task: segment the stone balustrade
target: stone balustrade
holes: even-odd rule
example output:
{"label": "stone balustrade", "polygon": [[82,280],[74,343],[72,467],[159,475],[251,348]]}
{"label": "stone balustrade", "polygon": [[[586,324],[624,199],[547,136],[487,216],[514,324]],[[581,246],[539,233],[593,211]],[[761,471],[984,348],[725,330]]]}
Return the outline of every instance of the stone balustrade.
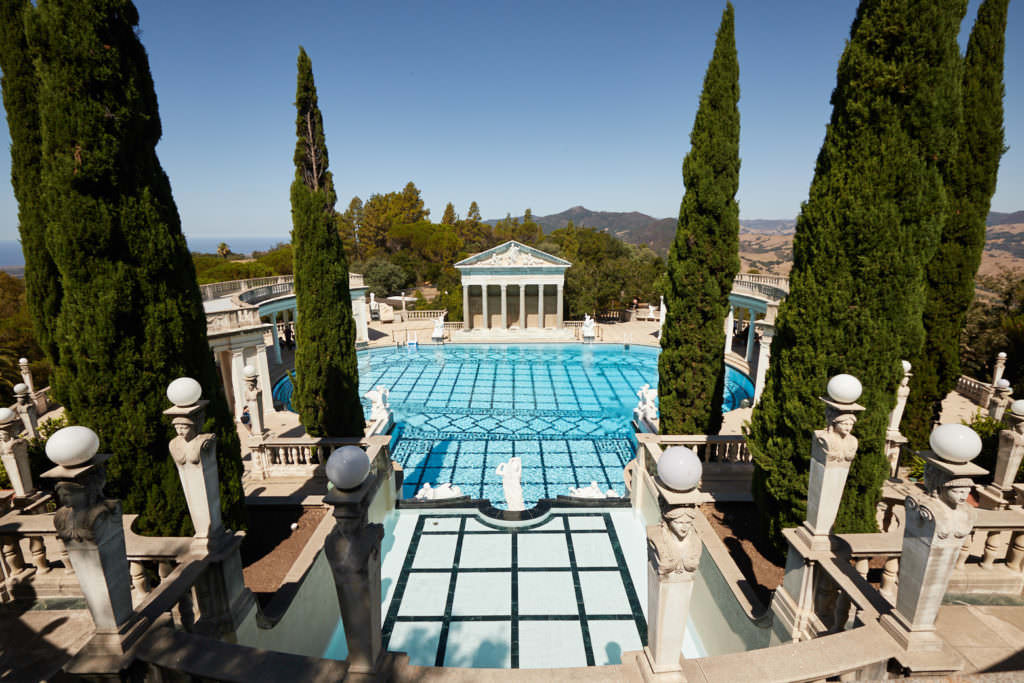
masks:
{"label": "stone balustrade", "polygon": [[956,391],[963,396],[974,403],[982,407],[987,407],[989,399],[992,393],[992,386],[987,383],[981,381],[961,374],[957,381]]}
{"label": "stone balustrade", "polygon": [[331,452],[336,448],[346,445],[358,445],[366,449],[375,469],[390,468],[388,446],[390,436],[363,438],[314,437],[306,435],[298,437],[273,437],[253,446],[252,453],[254,474],[261,478],[290,477],[322,477],[324,473],[324,465]]}
{"label": "stone balustrade", "polygon": [[[447,309],[442,310],[408,310],[404,312],[405,317],[408,321],[431,320],[435,320],[443,315],[447,316]],[[461,329],[462,322],[458,323],[458,329]]]}
{"label": "stone balustrade", "polygon": [[732,294],[748,294],[774,302],[778,302],[786,298],[789,292],[789,283],[787,277],[751,275],[739,274],[733,281]]}
{"label": "stone balustrade", "polygon": [[249,308],[241,308],[227,311],[211,312],[206,313],[207,330],[208,334],[255,327],[262,325],[258,308],[253,307]]}

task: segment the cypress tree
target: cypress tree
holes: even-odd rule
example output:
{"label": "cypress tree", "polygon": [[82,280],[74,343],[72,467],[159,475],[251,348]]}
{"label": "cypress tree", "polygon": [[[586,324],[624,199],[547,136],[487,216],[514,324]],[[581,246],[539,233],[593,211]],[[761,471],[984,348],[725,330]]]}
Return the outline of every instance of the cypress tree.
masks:
{"label": "cypress tree", "polygon": [[42,204],[40,177],[42,147],[38,105],[38,82],[25,35],[25,14],[32,9],[29,0],[0,0],[0,69],[4,73],[0,81],[11,139],[11,180],[18,207],[19,231],[25,262],[26,296],[32,319],[35,338],[53,365],[57,363],[57,347],[51,332],[60,309],[61,289],[56,268],[45,241],[45,220]]}
{"label": "cypress tree", "polygon": [[714,52],[708,67],[691,136],[691,148],[681,167],[685,186],[675,238],[667,262],[669,288],[666,294],[667,318],[662,332],[659,376],[660,428],[663,434],[718,434],[722,419],[721,408],[725,374],[722,352],[724,342],[723,327],[733,280],[740,267],[738,206],[735,200],[739,178],[739,73],[734,34],[734,9],[728,2],[716,38]]}
{"label": "cypress tree", "polygon": [[926,448],[932,425],[938,421],[942,399],[953,389],[960,374],[959,343],[968,308],[974,296],[974,280],[985,244],[986,221],[996,184],[1000,159],[1004,151],[1003,122],[1003,61],[1008,0],[985,0],[979,8],[963,64],[962,83],[962,119],[959,131],[959,150],[946,172],[945,182],[950,206],[939,249],[928,266],[928,289],[924,315],[926,336],[922,352],[912,359],[914,377],[903,430],[917,449]]}
{"label": "cypress tree", "polygon": [[193,533],[180,483],[167,449],[173,433],[161,413],[168,403],[164,393],[169,381],[186,374],[200,381],[209,404],[205,429],[217,433],[222,507],[226,526],[239,529],[245,518],[238,439],[208,344],[201,295],[168,180],[154,152],[162,130],[146,53],[137,36],[138,12],[128,0],[40,0],[27,21],[29,43],[36,52],[42,159],[41,182],[47,221],[46,242],[60,275],[62,301],[53,331],[59,357],[51,383],[73,422],[91,427],[99,434],[102,449],[115,455],[107,462],[108,493],[122,499],[125,511],[139,513],[138,529],[166,536]]}
{"label": "cypress tree", "polygon": [[799,524],[805,517],[811,432],[824,427],[823,407],[819,400],[830,376],[847,371],[860,379],[865,389],[859,401],[865,408],[854,431],[861,443],[852,465],[836,525],[837,531],[875,531],[875,509],[888,466],[883,453],[884,433],[901,370],[900,359],[915,354],[923,342],[924,268],[934,254],[947,211],[941,171],[955,150],[959,90],[957,32],[967,4],[961,1],[861,0],[838,70],[831,120],[817,162],[809,196],[797,221],[790,295],[780,308],[766,387],[749,429],[748,440],[755,462],[753,492],[768,539],[779,549],[785,546],[780,529]]}
{"label": "cypress tree", "polygon": [[292,401],[308,434],[316,436],[363,436],[365,423],[358,392],[358,372],[355,348],[355,330],[348,279],[348,265],[343,245],[335,227],[335,194],[332,175],[328,169],[328,155],[310,59],[301,46],[299,50],[296,103],[297,113],[297,142],[294,157],[296,172],[291,188],[295,285],[297,309],[296,385]]}

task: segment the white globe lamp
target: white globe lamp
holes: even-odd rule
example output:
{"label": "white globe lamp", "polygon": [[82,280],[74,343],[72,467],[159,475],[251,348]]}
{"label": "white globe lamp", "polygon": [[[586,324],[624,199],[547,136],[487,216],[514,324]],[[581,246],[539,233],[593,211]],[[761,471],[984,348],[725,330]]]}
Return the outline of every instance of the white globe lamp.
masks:
{"label": "white globe lamp", "polygon": [[13,388],[14,394],[23,394],[29,391],[27,384],[23,383],[17,383]]}
{"label": "white globe lamp", "polygon": [[56,432],[47,440],[45,448],[47,456],[54,464],[65,467],[72,467],[84,464],[93,458],[99,447],[99,439],[96,433],[87,427],[81,426],[70,426],[61,429]]}
{"label": "white globe lamp", "polygon": [[837,403],[854,403],[861,395],[863,389],[860,381],[854,376],[847,374],[840,374],[831,378],[828,382],[826,390],[830,398]]}
{"label": "white globe lamp", "polygon": [[669,488],[681,492],[689,491],[697,487],[702,475],[702,465],[700,459],[693,450],[684,446],[673,446],[666,449],[659,458],[657,467],[659,479]]}
{"label": "white globe lamp", "polygon": [[167,398],[176,406],[181,407],[185,407],[193,405],[199,400],[202,394],[202,388],[198,381],[189,377],[182,377],[174,380],[168,385],[166,392]]}
{"label": "white globe lamp", "polygon": [[997,389],[1006,389],[1010,387],[1010,383],[1008,379],[1002,378],[996,384]]}
{"label": "white globe lamp", "polygon": [[[1018,399],[1011,404],[1010,409],[1013,414],[1020,417],[1024,417],[1024,399]],[[0,421],[2,421],[1,417]]]}
{"label": "white globe lamp", "polygon": [[361,448],[349,445],[335,449],[330,455],[325,466],[327,479],[338,489],[345,490],[354,489],[363,483],[369,473],[371,464],[368,454]]}
{"label": "white globe lamp", "polygon": [[253,365],[249,364],[244,366],[243,371],[243,376],[248,379],[254,378],[258,376],[258,371]]}
{"label": "white globe lamp", "polygon": [[982,448],[982,442],[980,436],[972,429],[966,425],[960,424],[943,424],[933,429],[929,441],[932,451],[940,458],[948,462],[961,464],[973,460],[980,452]]}
{"label": "white globe lamp", "polygon": [[10,408],[4,407],[0,407],[0,424],[3,424],[15,421],[17,417],[15,413]]}

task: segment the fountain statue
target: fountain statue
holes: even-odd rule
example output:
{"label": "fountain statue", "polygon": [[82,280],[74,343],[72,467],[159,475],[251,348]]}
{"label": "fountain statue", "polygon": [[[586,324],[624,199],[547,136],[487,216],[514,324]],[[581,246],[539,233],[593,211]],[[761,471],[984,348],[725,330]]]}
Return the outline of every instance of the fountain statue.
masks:
{"label": "fountain statue", "polygon": [[379,385],[367,392],[364,396],[371,401],[371,414],[369,420],[372,422],[388,418],[390,414],[389,399],[389,389],[383,385]]}
{"label": "fountain statue", "polygon": [[640,399],[634,411],[635,417],[642,417],[652,422],[658,418],[658,410],[655,402],[657,398],[657,390],[650,388],[650,385],[645,383],[636,393]]}
{"label": "fountain statue", "polygon": [[601,491],[600,487],[596,481],[591,481],[590,485],[586,487],[569,487],[569,496],[579,498],[596,499],[617,498],[620,496],[613,489],[609,489],[605,492]]}
{"label": "fountain statue", "polygon": [[503,478],[503,489],[508,511],[521,511],[525,509],[521,483],[522,466],[520,457],[513,457],[507,462],[500,463],[496,469],[496,474]]}
{"label": "fountain statue", "polygon": [[443,340],[444,334],[444,319],[446,314],[442,313],[434,322],[434,325],[431,337],[433,341],[439,341]]}
{"label": "fountain statue", "polygon": [[432,487],[430,483],[424,483],[423,487],[414,496],[414,500],[433,500],[462,497],[463,495],[460,487],[456,486],[451,483],[445,483],[441,484],[436,487]]}
{"label": "fountain statue", "polygon": [[585,314],[584,321],[582,327],[582,335],[585,340],[588,339],[592,340],[595,336],[594,329],[594,320],[589,314]]}

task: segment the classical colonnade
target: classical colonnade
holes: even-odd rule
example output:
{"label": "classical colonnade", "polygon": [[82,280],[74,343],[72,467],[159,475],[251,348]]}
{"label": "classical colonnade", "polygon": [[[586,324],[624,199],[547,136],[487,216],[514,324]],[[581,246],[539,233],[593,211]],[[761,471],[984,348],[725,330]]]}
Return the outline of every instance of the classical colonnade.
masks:
{"label": "classical colonnade", "polygon": [[563,310],[564,289],[562,283],[524,282],[518,279],[504,282],[471,284],[463,280],[464,329],[527,329],[562,328]]}

